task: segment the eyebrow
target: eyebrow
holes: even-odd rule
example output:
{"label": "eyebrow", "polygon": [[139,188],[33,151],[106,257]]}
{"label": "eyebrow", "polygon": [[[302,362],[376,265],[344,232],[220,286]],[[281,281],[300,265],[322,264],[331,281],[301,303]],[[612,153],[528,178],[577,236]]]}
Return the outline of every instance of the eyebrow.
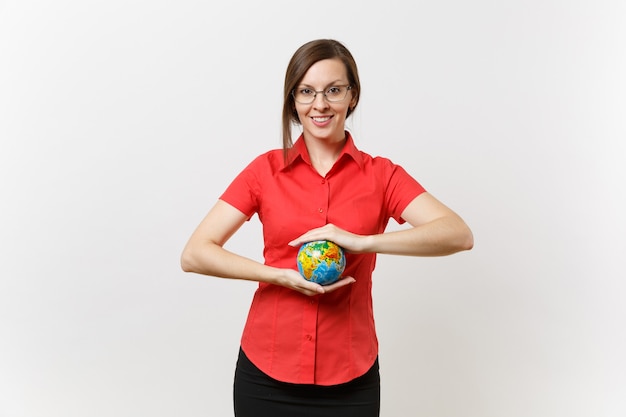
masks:
{"label": "eyebrow", "polygon": [[[349,82],[340,80],[335,80],[335,81],[328,83],[325,88],[336,85],[340,84],[341,85],[349,85]],[[296,86],[299,87],[309,87],[314,88],[312,85],[304,83],[300,83]]]}

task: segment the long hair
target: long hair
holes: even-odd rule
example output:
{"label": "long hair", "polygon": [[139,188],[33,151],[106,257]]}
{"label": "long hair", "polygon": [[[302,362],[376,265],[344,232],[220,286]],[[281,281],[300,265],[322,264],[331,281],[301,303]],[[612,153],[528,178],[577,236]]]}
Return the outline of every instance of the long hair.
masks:
{"label": "long hair", "polygon": [[292,92],[302,80],[310,67],[319,61],[327,59],[340,59],[345,65],[354,103],[348,110],[347,117],[351,115],[359,101],[360,93],[360,82],[356,63],[351,53],[341,42],[331,39],[318,39],[306,43],[296,50],[289,63],[285,74],[282,119],[282,131],[283,153],[286,161],[290,149],[293,145],[291,128],[293,124],[301,124],[296,111],[294,98]]}

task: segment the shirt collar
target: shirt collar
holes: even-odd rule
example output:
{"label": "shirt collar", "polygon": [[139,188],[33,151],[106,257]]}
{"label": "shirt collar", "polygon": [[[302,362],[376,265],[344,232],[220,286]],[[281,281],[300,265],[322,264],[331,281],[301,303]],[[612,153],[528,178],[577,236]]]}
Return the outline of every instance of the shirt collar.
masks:
{"label": "shirt collar", "polygon": [[[310,158],[303,136],[301,134],[289,152],[286,164],[284,168],[291,166],[297,159],[301,159],[308,164],[311,164]],[[363,168],[363,159],[361,153],[356,147],[350,133],[346,130],[346,142],[337,160],[342,159],[346,155],[354,160],[358,164],[359,168]]]}

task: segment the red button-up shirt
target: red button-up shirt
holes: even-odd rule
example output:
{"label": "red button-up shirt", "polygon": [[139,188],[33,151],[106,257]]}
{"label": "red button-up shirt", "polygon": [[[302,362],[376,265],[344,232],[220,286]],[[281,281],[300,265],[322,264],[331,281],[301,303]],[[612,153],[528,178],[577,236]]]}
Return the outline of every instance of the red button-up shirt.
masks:
{"label": "red button-up shirt", "polygon": [[[340,157],[324,178],[313,168],[302,136],[297,140],[286,164],[281,150],[273,150],[259,156],[238,175],[220,198],[250,217],[257,213],[263,226],[265,264],[277,267],[297,269],[296,258],[298,249],[286,244],[310,229],[330,223],[353,233],[364,235],[383,233],[390,217],[403,224],[401,214],[406,206],[425,189],[401,167],[384,158],[371,156],[357,149],[348,133],[347,140]],[[241,340],[242,349],[256,366],[275,379],[287,382],[326,385],[345,383],[363,374],[373,365],[378,353],[378,342],[375,329],[371,290],[376,254],[346,254],[346,267],[344,275],[354,277],[357,282],[330,293],[310,297],[284,287],[261,282],[255,293]]]}

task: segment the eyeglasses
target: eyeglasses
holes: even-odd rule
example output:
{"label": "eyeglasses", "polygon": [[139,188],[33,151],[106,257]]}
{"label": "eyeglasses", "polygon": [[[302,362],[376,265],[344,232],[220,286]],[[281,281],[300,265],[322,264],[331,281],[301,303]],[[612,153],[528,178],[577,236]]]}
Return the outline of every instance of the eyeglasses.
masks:
{"label": "eyeglasses", "polygon": [[316,91],[310,88],[304,87],[292,90],[292,94],[296,102],[302,104],[310,104],[314,102],[318,93],[323,93],[324,98],[329,102],[339,102],[345,99],[348,91],[353,88],[349,85],[343,86],[333,86],[329,87],[325,90]]}

